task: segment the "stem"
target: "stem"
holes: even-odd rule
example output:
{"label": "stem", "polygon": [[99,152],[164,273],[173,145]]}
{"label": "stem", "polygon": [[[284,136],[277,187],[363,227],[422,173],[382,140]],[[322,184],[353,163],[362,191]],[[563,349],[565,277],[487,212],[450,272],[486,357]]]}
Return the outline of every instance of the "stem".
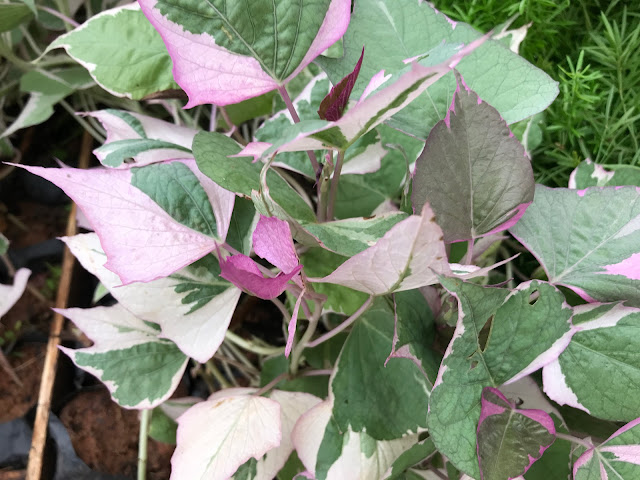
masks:
{"label": "stem", "polygon": [[62,20],[74,28],[80,27],[80,24],[71,18],[49,7],[40,5],[36,5],[36,8],[45,11],[58,18]]}
{"label": "stem", "polygon": [[105,142],[105,138],[98,133],[88,122],[81,117],[77,115],[73,108],[64,100],[60,100],[60,104],[80,125],[96,140],[101,143]]}
{"label": "stem", "polygon": [[[288,110],[290,113],[294,123],[300,123],[300,119],[290,98],[286,90],[285,86],[279,86],[278,90],[286,105]],[[308,149],[307,154],[309,158],[317,180],[319,175],[320,167],[314,152]]]}
{"label": "stem", "polygon": [[315,310],[309,321],[309,324],[299,343],[293,348],[291,359],[290,370],[293,375],[297,373],[299,366],[299,361],[303,351],[308,346],[308,342],[315,332],[317,327],[320,316],[322,312],[323,303],[318,300],[315,300]]}
{"label": "stem", "polygon": [[594,445],[593,445],[585,440],[574,436],[557,432],[556,433],[556,438],[564,440],[573,443],[581,445],[588,449],[594,448]]}
{"label": "stem", "polygon": [[264,346],[257,345],[250,341],[244,339],[228,330],[225,334],[226,339],[239,347],[251,352],[255,353],[259,355],[275,355],[283,353],[285,349],[284,347],[280,347]]}
{"label": "stem", "polygon": [[151,409],[143,409],[141,412],[140,426],[138,448],[138,463],[137,480],[146,480],[146,474],[148,442],[148,434],[152,411]]}
{"label": "stem", "polygon": [[473,238],[469,240],[468,241],[468,246],[467,251],[464,258],[464,264],[468,265],[472,265],[471,264],[473,260],[473,254],[474,240]]}
{"label": "stem", "polygon": [[217,127],[217,106],[213,104],[211,106],[211,113],[209,125],[209,131],[211,132],[215,132]]}
{"label": "stem", "polygon": [[326,219],[330,222],[333,218],[333,214],[335,202],[337,196],[338,184],[344,157],[344,151],[339,151],[338,153],[334,171],[331,181],[329,196],[329,200],[327,210],[327,215]]}
{"label": "stem", "polygon": [[205,370],[213,376],[217,380],[220,385],[222,389],[229,388],[231,387],[231,384],[226,380],[222,374],[214,364],[212,360],[208,360],[205,365]]}
{"label": "stem", "polygon": [[328,340],[347,328],[352,324],[368,309],[372,302],[374,298],[373,296],[370,296],[357,311],[337,327],[323,335],[313,341],[308,343],[307,346],[312,348]]}
{"label": "stem", "polygon": [[[70,12],[68,2],[65,0],[55,0],[56,5],[59,11],[61,16],[65,17],[69,20],[72,20],[68,17],[70,17]],[[71,29],[68,21],[66,25],[65,24],[65,29],[68,31],[72,30],[72,27]]]}
{"label": "stem", "polygon": [[36,67],[28,62],[23,60],[14,54],[14,53],[10,47],[4,44],[4,42],[0,40],[0,57],[4,57],[11,63],[19,69],[26,72],[32,70]]}
{"label": "stem", "polygon": [[238,130],[236,125],[232,122],[225,108],[220,106],[218,110],[219,110],[227,126],[231,130],[227,134],[233,136],[240,144],[244,145],[248,144],[247,143],[246,139],[242,137]]}
{"label": "stem", "polygon": [[257,391],[256,391],[255,395],[257,396],[261,396],[262,395],[271,389],[275,386],[280,382],[289,378],[289,374],[288,372],[284,372],[276,377],[271,381]]}
{"label": "stem", "polygon": [[287,324],[291,321],[291,316],[288,311],[284,304],[277,298],[272,298],[271,301],[278,309],[282,314],[284,319],[285,320]]}

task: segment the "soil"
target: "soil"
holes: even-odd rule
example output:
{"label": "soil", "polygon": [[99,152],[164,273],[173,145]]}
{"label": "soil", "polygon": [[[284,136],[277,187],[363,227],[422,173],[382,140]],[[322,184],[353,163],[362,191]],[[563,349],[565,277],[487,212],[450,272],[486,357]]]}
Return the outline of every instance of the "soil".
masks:
{"label": "soil", "polygon": [[[139,415],[138,411],[123,409],[113,402],[105,388],[100,388],[93,391],[83,391],[65,405],[60,414],[60,419],[67,429],[76,454],[93,470],[106,473],[125,475],[134,478],[137,470]],[[148,460],[147,479],[152,480],[164,480],[169,478],[170,470],[170,462],[175,446],[158,442],[150,438],[148,448]]]}
{"label": "soil", "polygon": [[22,384],[18,385],[9,375],[3,373],[0,377],[0,424],[25,416],[37,402],[40,379],[44,362],[46,343],[33,343],[25,344],[7,356],[8,361]]}

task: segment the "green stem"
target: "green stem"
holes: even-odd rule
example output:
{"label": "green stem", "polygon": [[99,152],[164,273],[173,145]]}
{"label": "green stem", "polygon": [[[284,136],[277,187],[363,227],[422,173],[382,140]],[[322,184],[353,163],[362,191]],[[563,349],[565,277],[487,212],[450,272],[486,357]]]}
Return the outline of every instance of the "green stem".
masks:
{"label": "green stem", "polygon": [[[300,123],[300,119],[298,114],[286,89],[284,86],[279,86],[278,90],[287,107],[287,108],[290,113],[294,123]],[[308,149],[307,154],[309,158],[317,180],[319,179],[320,167],[314,152]]]}
{"label": "green stem", "polygon": [[556,437],[563,440],[580,445],[581,445],[588,449],[594,448],[594,445],[583,439],[570,435],[557,432],[556,433]]}
{"label": "green stem", "polygon": [[223,389],[231,387],[231,384],[226,380],[222,374],[214,364],[212,360],[206,361],[205,367],[206,371],[212,375],[218,382]]}
{"label": "green stem", "polygon": [[85,120],[81,117],[77,115],[75,111],[65,100],[61,100],[59,103],[84,129],[88,131],[94,139],[100,143],[104,143],[105,138],[98,132]]}
{"label": "green stem", "polygon": [[26,72],[32,70],[36,67],[28,62],[23,60],[14,54],[11,48],[7,46],[4,42],[0,41],[0,56],[5,58],[16,67],[21,70]]}
{"label": "green stem", "polygon": [[331,181],[327,211],[326,220],[331,221],[333,218],[334,207],[337,195],[340,174],[341,172],[344,156],[344,151],[339,151],[336,160],[334,172]]}
{"label": "green stem", "polygon": [[141,412],[140,426],[138,448],[138,463],[137,480],[145,480],[146,478],[147,455],[148,449],[148,434],[152,413],[152,409],[143,409]]}
{"label": "green stem", "polygon": [[285,349],[284,347],[279,347],[265,346],[257,345],[251,341],[246,340],[239,336],[229,331],[225,332],[225,338],[237,346],[251,352],[255,353],[259,355],[275,355],[283,353]]}

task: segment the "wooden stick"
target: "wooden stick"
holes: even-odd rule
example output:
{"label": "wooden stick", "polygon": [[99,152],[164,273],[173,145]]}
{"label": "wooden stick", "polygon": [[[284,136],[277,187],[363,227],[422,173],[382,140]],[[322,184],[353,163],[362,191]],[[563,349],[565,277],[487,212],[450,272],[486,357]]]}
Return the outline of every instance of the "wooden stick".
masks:
{"label": "wooden stick", "polygon": [[[26,480],[40,480],[42,470],[43,456],[45,446],[52,394],[55,378],[57,361],[59,352],[58,347],[60,340],[60,334],[64,325],[64,317],[56,312],[53,318],[41,380],[38,401],[31,446],[28,462]],[[74,259],[69,249],[65,247],[62,266],[62,273],[57,293],[56,308],[66,308],[70,290]],[[85,131],[83,136],[79,162],[79,168],[87,168],[93,140],[90,134]],[[76,218],[76,205],[72,204],[67,224],[66,235],[71,237],[77,233]]]}

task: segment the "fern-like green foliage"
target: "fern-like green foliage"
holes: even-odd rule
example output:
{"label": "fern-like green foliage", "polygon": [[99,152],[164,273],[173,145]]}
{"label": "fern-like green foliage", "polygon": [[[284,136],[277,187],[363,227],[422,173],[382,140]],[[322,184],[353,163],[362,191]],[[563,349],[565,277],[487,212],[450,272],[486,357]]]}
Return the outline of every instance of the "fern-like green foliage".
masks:
{"label": "fern-like green foliage", "polygon": [[565,186],[571,170],[582,160],[588,157],[599,163],[639,165],[640,158],[640,5],[634,2],[590,0],[569,1],[537,0],[474,0],[467,2],[458,2],[451,0],[437,0],[433,3],[439,10],[455,19],[469,23],[482,31],[487,31],[518,14],[511,28],[533,23],[520,49],[521,55],[544,70],[560,83],[560,95],[547,111],[543,129],[543,142],[532,152],[537,181],[553,186]]}

